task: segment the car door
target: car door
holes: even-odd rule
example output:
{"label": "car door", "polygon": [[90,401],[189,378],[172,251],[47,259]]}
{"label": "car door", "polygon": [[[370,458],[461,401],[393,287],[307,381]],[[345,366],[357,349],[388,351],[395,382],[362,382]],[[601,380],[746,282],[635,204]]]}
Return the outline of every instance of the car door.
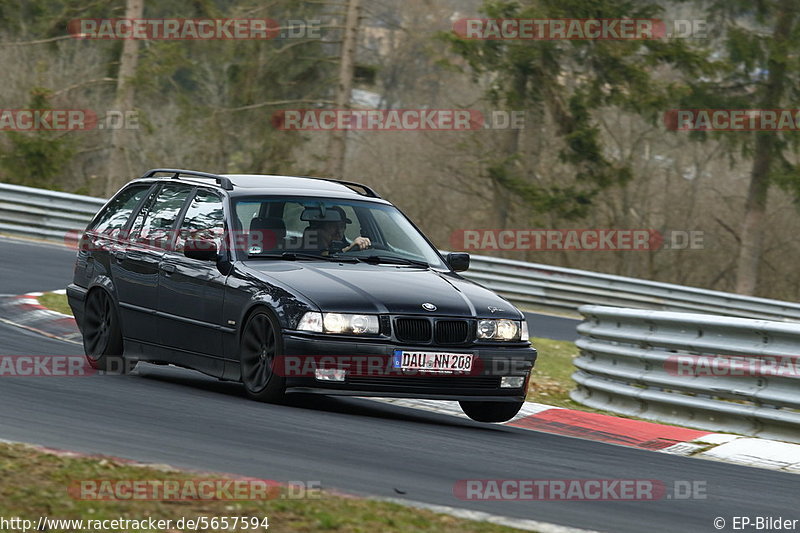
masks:
{"label": "car door", "polygon": [[[147,345],[158,345],[157,324],[157,296],[160,263],[171,240],[173,227],[192,189],[191,185],[177,184],[164,184],[148,200],[136,216],[129,232],[129,238],[125,245],[113,250],[111,259],[114,281],[118,295],[120,313],[125,337]],[[151,351],[143,348],[147,352]]]}
{"label": "car door", "polygon": [[225,232],[223,200],[217,193],[209,189],[198,188],[191,199],[171,249],[162,256],[159,272],[158,305],[160,320],[158,325],[160,343],[171,350],[171,361],[214,375],[221,375],[223,366],[222,329],[223,296],[227,276],[221,273],[216,262],[188,258],[183,253],[186,240],[191,239],[214,241],[221,250]]}

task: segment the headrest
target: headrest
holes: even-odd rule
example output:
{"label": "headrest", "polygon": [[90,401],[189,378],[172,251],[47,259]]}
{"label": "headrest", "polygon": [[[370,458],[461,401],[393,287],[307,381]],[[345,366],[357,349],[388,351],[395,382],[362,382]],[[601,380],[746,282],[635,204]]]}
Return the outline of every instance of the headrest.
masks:
{"label": "headrest", "polygon": [[282,218],[276,217],[264,217],[262,218],[253,218],[250,223],[250,231],[269,230],[277,232],[282,232],[285,236],[286,226]]}
{"label": "headrest", "polygon": [[[276,249],[283,246],[283,242],[286,236],[286,227],[283,219],[276,217],[266,217],[262,218],[255,218],[250,221],[250,247],[258,246],[263,251]],[[252,240],[256,238],[258,242]]]}

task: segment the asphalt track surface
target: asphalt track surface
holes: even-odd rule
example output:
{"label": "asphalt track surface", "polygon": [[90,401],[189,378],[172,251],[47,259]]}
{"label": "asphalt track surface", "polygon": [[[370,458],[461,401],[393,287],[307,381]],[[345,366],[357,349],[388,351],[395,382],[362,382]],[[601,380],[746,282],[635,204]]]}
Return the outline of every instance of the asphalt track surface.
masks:
{"label": "asphalt track surface", "polygon": [[[800,518],[797,508],[798,478],[789,474],[681,457],[497,425],[481,424],[448,416],[357,399],[299,396],[286,405],[260,404],[246,400],[239,385],[212,380],[192,371],[143,365],[130,376],[65,378],[2,378],[0,385],[0,438],[86,452],[285,481],[294,480],[320,481],[323,487],[356,494],[391,497],[596,530],[615,532],[650,532],[717,531],[712,524],[717,516],[725,519],[730,532],[732,516]],[[594,502],[480,502],[459,500],[452,494],[455,482],[464,479],[654,479],[671,486],[677,480],[705,483],[706,499],[681,500]],[[0,239],[0,293],[13,294],[64,287],[70,278],[72,251]],[[0,354],[65,355],[80,354],[82,348],[0,323]]]}

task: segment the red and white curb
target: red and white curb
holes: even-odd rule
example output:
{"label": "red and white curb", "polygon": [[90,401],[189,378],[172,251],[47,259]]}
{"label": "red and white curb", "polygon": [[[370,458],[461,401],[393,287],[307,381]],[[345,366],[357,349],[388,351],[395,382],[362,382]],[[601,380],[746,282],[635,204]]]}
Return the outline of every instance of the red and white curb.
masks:
{"label": "red and white curb", "polygon": [[[40,304],[38,298],[42,296],[44,292],[32,292],[18,296],[10,296],[0,297],[0,322],[25,329],[45,336],[78,345],[82,344],[81,337],[73,317],[47,308]],[[58,294],[66,294],[65,290],[51,291]]]}
{"label": "red and white curb", "polygon": [[708,446],[701,452],[692,456],[708,459],[792,473],[800,474],[800,445],[778,441],[725,434],[710,434],[696,440],[695,443]]}
{"label": "red and white curb", "polygon": [[[662,453],[705,459],[800,474],[800,444],[796,444],[772,440],[711,432],[562,408],[527,401],[518,414],[504,425],[508,426],[654,451]],[[388,404],[468,419],[456,402],[443,401],[383,398],[363,398]]]}

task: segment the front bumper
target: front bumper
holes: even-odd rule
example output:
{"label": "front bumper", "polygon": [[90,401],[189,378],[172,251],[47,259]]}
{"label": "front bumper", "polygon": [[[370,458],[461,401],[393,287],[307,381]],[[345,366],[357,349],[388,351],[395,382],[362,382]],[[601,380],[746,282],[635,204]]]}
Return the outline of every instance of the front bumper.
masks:
{"label": "front bumper", "polygon": [[[524,401],[530,372],[537,357],[536,350],[528,346],[488,346],[474,345],[462,347],[440,346],[414,346],[378,341],[325,338],[317,335],[305,335],[292,332],[283,332],[284,357],[299,356],[327,360],[323,367],[347,370],[344,381],[319,381],[306,367],[304,372],[286,372],[287,392],[430,399],[486,401]],[[392,368],[391,361],[395,350],[459,353],[474,354],[473,371],[465,375],[428,373],[422,372],[404,373]],[[522,388],[501,388],[500,383],[503,376],[519,376],[524,378]]]}

